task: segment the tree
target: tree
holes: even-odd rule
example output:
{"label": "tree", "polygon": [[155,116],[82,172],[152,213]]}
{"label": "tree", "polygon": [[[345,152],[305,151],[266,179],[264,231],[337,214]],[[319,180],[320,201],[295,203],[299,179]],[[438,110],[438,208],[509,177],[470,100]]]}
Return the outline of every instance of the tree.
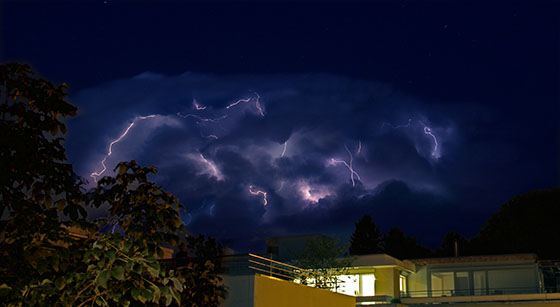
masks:
{"label": "tree", "polygon": [[379,246],[381,239],[381,233],[379,229],[375,224],[371,216],[369,215],[364,215],[359,221],[355,223],[355,229],[351,237],[349,251],[350,255],[357,255],[372,254],[380,252]]}
{"label": "tree", "polygon": [[435,251],[435,255],[441,257],[452,257],[456,255],[464,255],[468,254],[468,240],[458,233],[453,231],[449,231],[444,237],[441,244]]}
{"label": "tree", "polygon": [[388,254],[399,259],[418,258],[429,257],[431,254],[430,250],[416,243],[416,238],[406,236],[400,228],[396,227],[392,227],[389,231],[388,234],[384,235],[383,242],[384,251]]}
{"label": "tree", "polygon": [[558,259],[560,252],[560,233],[557,226],[560,213],[560,188],[551,188],[553,189],[532,191],[515,197],[501,206],[501,208],[488,219],[479,232],[471,241],[472,248],[474,253],[483,254],[526,253],[536,253],[540,258],[551,259]]}
{"label": "tree", "polygon": [[186,289],[181,296],[184,301],[192,302],[191,306],[203,306],[207,307],[220,306],[220,298],[224,298],[226,293],[222,283],[222,279],[220,276],[222,269],[220,260],[223,255],[221,245],[217,243],[214,238],[207,238],[203,235],[186,237],[187,247],[190,257],[185,266],[177,268],[179,276],[185,280],[185,285]]}
{"label": "tree", "polygon": [[347,247],[340,244],[338,240],[326,237],[320,237],[315,240],[308,241],[304,252],[297,259],[292,261],[294,265],[311,271],[318,274],[307,275],[303,274],[302,283],[306,283],[308,279],[312,280],[316,287],[326,289],[332,289],[337,287],[339,282],[338,276],[346,274],[353,260],[346,256]]}
{"label": "tree", "polygon": [[[190,297],[184,285],[190,275],[178,273],[162,267],[156,259],[156,255],[162,255],[161,245],[175,246],[183,229],[178,210],[181,206],[176,198],[148,179],[158,171],[153,167],[141,167],[135,161],[118,163],[116,177],[103,177],[97,187],[86,193],[83,187],[84,181],[75,174],[71,164],[67,163],[63,144],[66,128],[61,118],[76,115],[76,108],[65,101],[66,84],[56,86],[35,76],[29,66],[11,63],[0,66],[0,115],[2,119],[0,126],[0,209],[4,219],[0,227],[0,298],[7,306],[36,305],[52,306],[113,305],[160,305],[181,304],[181,298]],[[108,216],[91,221],[86,219],[88,208],[108,207]],[[208,268],[214,265],[213,261],[200,270],[199,278],[214,277]],[[78,228],[84,231],[86,238],[79,239],[69,233],[69,227]],[[120,229],[115,232],[102,232],[109,227]],[[224,289],[215,286],[212,291]],[[224,291],[212,293],[221,296]],[[190,302],[199,306],[204,303]]]}
{"label": "tree", "polygon": [[10,63],[6,65],[0,65],[0,170],[0,214],[4,218],[0,231],[0,243],[2,283],[3,293],[9,296],[2,301],[18,300],[29,301],[29,287],[44,286],[53,280],[44,276],[56,276],[60,268],[73,260],[72,252],[59,248],[60,244],[69,244],[73,243],[65,229],[60,227],[59,212],[75,221],[86,216],[84,208],[80,206],[83,196],[80,179],[76,176],[70,164],[66,163],[65,149],[62,145],[62,136],[66,131],[66,127],[60,119],[75,115],[77,109],[64,100],[67,88],[66,84],[55,86],[45,80],[35,77],[29,66]]}

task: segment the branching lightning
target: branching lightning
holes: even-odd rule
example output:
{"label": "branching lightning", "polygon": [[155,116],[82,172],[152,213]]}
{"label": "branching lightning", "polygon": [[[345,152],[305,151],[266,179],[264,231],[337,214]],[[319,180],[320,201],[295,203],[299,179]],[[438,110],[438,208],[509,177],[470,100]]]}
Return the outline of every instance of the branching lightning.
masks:
{"label": "branching lightning", "polygon": [[[419,120],[416,121],[423,127],[423,133],[429,136],[433,139],[434,143],[434,146],[431,153],[431,157],[438,158],[438,152],[437,154],[439,144],[437,138],[433,133],[432,129]],[[401,125],[393,126],[392,124],[384,122],[382,125],[382,129],[385,126],[389,126],[394,129],[403,128],[407,128],[411,126],[412,124],[412,120],[411,117],[406,125]]]}
{"label": "branching lightning", "polygon": [[149,118],[153,118],[157,115],[153,114],[152,115],[144,116],[139,116],[135,118],[120,136],[109,144],[108,152],[102,161],[101,160],[102,170],[99,172],[94,172],[89,175],[95,180],[93,181],[97,182],[97,178],[103,174],[106,170],[107,169],[106,162],[107,158],[112,155],[112,149],[113,145],[119,142],[127,135],[130,130],[135,124],[136,122],[140,120],[144,120]]}
{"label": "branching lightning", "polygon": [[354,177],[355,177],[359,180],[361,180],[360,176],[359,175],[353,168],[353,157],[350,151],[346,145],[345,144],[345,149],[349,155],[350,159],[349,158],[349,163],[343,160],[339,160],[332,158],[331,157],[330,163],[333,165],[338,164],[342,164],[346,166],[350,172],[351,182],[352,180],[352,185],[355,186],[355,181]]}
{"label": "branching lightning", "polygon": [[255,190],[254,186],[252,185],[250,185],[249,188],[249,193],[253,195],[259,195],[259,194],[263,196],[263,206],[267,206],[268,202],[267,199],[267,192],[260,190]]}
{"label": "branching lightning", "polygon": [[257,92],[254,93],[256,97],[252,97],[241,99],[238,100],[226,106],[226,109],[229,109],[236,106],[241,103],[247,103],[253,100],[255,101],[255,107],[260,115],[264,117],[264,111],[260,102],[260,96]]}

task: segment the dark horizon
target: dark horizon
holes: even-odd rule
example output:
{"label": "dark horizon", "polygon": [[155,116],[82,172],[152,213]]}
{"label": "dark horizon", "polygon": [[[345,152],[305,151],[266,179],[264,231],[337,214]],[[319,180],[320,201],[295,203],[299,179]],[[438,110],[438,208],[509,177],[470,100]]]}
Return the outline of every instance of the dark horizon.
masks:
{"label": "dark horizon", "polygon": [[191,231],[212,235],[242,252],[258,247],[267,236],[318,233],[348,238],[360,216],[369,213],[384,232],[396,225],[428,247],[438,246],[447,231],[455,230],[468,237],[476,233],[489,216],[512,197],[533,190],[560,187],[560,60],[560,3],[545,1],[505,2],[384,2],[272,3],[264,6],[249,2],[224,3],[166,2],[163,6],[149,1],[135,5],[127,1],[99,1],[74,3],[62,1],[29,2],[5,1],[1,4],[2,39],[0,59],[29,63],[45,79],[70,84],[69,101],[78,107],[78,116],[68,121],[67,154],[77,173],[93,183],[92,172],[100,172],[109,144],[135,124],[121,141],[116,143],[107,161],[108,175],[118,161],[135,159],[145,166],[154,165],[161,171],[154,180],[178,197],[186,208],[182,218]]}

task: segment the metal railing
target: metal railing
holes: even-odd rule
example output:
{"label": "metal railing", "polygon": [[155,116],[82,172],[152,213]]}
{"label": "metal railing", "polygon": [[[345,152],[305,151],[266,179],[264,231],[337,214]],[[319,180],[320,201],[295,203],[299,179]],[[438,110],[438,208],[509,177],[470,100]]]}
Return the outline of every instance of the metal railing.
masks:
{"label": "metal railing", "polygon": [[249,269],[253,270],[257,273],[293,282],[326,289],[336,288],[336,285],[332,285],[331,281],[332,277],[316,272],[267,258],[253,254],[249,254]]}
{"label": "metal railing", "polygon": [[456,289],[434,290],[412,291],[401,292],[401,298],[426,297],[446,297],[469,296],[478,296],[499,295],[522,294],[536,294],[548,292],[545,289],[537,287],[512,287],[508,288],[505,287],[501,288],[487,288],[465,289]]}

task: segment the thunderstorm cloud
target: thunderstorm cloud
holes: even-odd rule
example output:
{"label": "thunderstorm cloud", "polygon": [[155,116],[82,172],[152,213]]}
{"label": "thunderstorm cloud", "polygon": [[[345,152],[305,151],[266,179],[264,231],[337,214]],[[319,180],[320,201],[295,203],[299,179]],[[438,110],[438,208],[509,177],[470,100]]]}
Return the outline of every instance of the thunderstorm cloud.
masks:
{"label": "thunderstorm cloud", "polygon": [[[102,175],[110,175],[117,162],[134,159],[144,166],[155,165],[159,170],[156,181],[179,198],[186,210],[181,215],[190,232],[211,234],[237,250],[260,247],[267,236],[319,232],[346,238],[353,229],[353,223],[364,214],[371,214],[384,231],[398,224],[407,234],[420,236],[420,241],[432,246],[438,243],[443,233],[453,228],[473,233],[472,224],[481,223],[481,219],[468,209],[476,193],[484,191],[516,164],[516,149],[506,142],[489,144],[488,139],[506,127],[494,123],[496,110],[471,103],[424,101],[393,89],[390,85],[327,74],[219,75],[192,73],[170,76],[147,72],[129,79],[116,80],[82,91],[71,97],[71,102],[79,107],[79,116],[71,120],[67,144],[70,158],[80,175],[94,183],[90,174],[103,171],[103,158],[108,169]],[[118,142],[113,142],[125,133],[132,123],[135,123]],[[108,148],[112,141],[112,153],[108,157]],[[501,157],[498,162],[490,154]]]}

